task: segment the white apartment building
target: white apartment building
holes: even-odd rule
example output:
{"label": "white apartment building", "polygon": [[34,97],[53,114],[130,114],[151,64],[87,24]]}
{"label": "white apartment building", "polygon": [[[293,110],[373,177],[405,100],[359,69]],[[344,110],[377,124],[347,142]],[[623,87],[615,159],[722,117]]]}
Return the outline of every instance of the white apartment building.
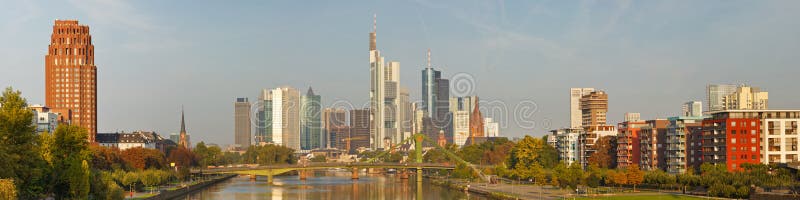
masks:
{"label": "white apartment building", "polygon": [[583,96],[595,91],[595,88],[571,88],[570,91],[570,128],[577,128],[582,126],[582,112],[580,106],[580,100]]}

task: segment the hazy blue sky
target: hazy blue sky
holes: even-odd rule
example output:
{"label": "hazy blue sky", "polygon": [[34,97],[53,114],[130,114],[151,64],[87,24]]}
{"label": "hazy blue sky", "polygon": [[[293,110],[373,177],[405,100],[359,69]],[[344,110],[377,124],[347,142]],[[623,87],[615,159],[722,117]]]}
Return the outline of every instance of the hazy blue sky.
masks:
{"label": "hazy blue sky", "polygon": [[[98,69],[99,127],[100,132],[143,130],[153,130],[165,135],[179,130],[180,106],[185,105],[188,132],[192,133],[192,140],[228,144],[233,142],[233,103],[235,97],[256,98],[262,88],[290,85],[304,92],[311,85],[326,105],[336,100],[347,100],[362,104],[368,100],[368,33],[372,27],[372,14],[378,13],[378,46],[387,59],[401,62],[401,84],[409,88],[413,99],[420,99],[420,70],[424,68],[426,48],[432,49],[434,67],[442,69],[446,78],[458,73],[472,74],[476,84],[474,92],[484,100],[505,102],[511,110],[493,117],[506,119],[500,134],[507,136],[542,135],[549,129],[568,125],[568,88],[573,87],[594,87],[609,92],[609,120],[615,123],[621,120],[624,112],[640,112],[645,119],[663,118],[679,114],[681,102],[703,99],[707,83],[748,83],[770,91],[770,108],[800,108],[800,92],[797,77],[800,72],[800,1],[516,1],[332,1],[328,2],[294,1],[275,2],[215,1],[204,3],[197,1],[4,1],[0,20],[0,87],[12,86],[22,91],[31,103],[44,103],[44,59],[54,19],[75,19],[91,27]],[[533,115],[514,114],[513,107],[523,101],[537,103]],[[536,123],[534,128],[522,128],[514,122],[514,116],[521,116]]]}

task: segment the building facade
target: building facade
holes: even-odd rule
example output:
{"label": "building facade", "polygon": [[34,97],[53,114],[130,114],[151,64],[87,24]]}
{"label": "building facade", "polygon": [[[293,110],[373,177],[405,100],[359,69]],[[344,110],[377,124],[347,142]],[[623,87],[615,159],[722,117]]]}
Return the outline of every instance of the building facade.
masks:
{"label": "building facade", "polygon": [[[373,31],[369,33],[370,39],[369,53],[370,71],[370,118],[371,122],[370,129],[370,148],[375,149],[380,149],[389,148],[390,143],[395,143],[400,141],[399,115],[398,108],[398,100],[400,73],[400,62],[389,62],[387,66],[384,58],[377,48],[377,30],[376,21],[374,21]],[[383,141],[391,141],[388,143]]]}
{"label": "building facade", "polygon": [[234,105],[234,137],[236,146],[240,149],[244,149],[248,148],[251,144],[251,118],[250,113],[251,109],[251,105],[247,98],[236,98]]}
{"label": "building facade", "polygon": [[580,142],[579,137],[585,131],[581,128],[565,128],[561,129],[553,130],[552,129],[551,134],[556,139],[556,143],[555,147],[559,154],[559,160],[563,162],[568,165],[576,162],[580,162],[579,155],[580,147]]}
{"label": "building facade", "polygon": [[35,124],[37,133],[42,133],[46,132],[50,133],[54,133],[59,123],[60,113],[51,112],[49,108],[45,106],[39,105],[33,105],[28,107],[34,111],[33,124]]}
{"label": "building facade", "polygon": [[585,130],[579,137],[580,148],[579,151],[579,157],[581,166],[585,168],[589,164],[588,161],[591,155],[597,151],[595,147],[596,142],[601,138],[608,136],[612,137],[616,137],[618,132],[616,126],[610,125],[599,125],[593,127],[589,129],[583,129]]}
{"label": "building facade", "polygon": [[689,101],[691,102],[687,102],[682,105],[682,116],[691,117],[695,117],[702,116],[703,111],[702,108],[702,102],[700,101]]}
{"label": "building facade", "polygon": [[641,128],[639,132],[641,157],[640,164],[640,168],[644,170],[666,170],[666,147],[665,140],[666,142],[667,127],[670,121],[663,119],[657,119],[653,120],[645,120],[646,125]]}
{"label": "building facade", "polygon": [[768,92],[763,91],[759,88],[755,87],[744,86],[740,86],[732,93],[728,95],[723,98],[725,110],[763,110],[768,109]]}
{"label": "building facade", "polygon": [[484,131],[485,137],[500,137],[499,134],[499,123],[494,121],[493,118],[484,118]]}
{"label": "building facade", "polygon": [[725,105],[724,98],[729,95],[735,92],[737,87],[736,85],[728,84],[709,84],[706,88],[707,103],[708,107],[706,110],[709,112],[725,110]]}
{"label": "building facade", "polygon": [[724,164],[729,171],[734,171],[741,170],[741,164],[748,163],[761,163],[760,161],[764,159],[761,154],[762,150],[760,145],[762,141],[761,136],[763,133],[760,127],[762,127],[762,120],[748,112],[715,111],[710,113],[710,118],[702,121],[702,143],[703,161],[715,164]]}
{"label": "building facade", "polygon": [[452,115],[452,125],[451,125],[453,133],[453,143],[459,146],[463,146],[466,142],[467,139],[470,135],[469,128],[470,118],[471,114],[474,108],[475,96],[468,96],[464,97],[454,97],[450,98],[450,103],[449,108]]}
{"label": "building facade", "polygon": [[343,109],[339,108],[325,108],[322,112],[321,120],[322,126],[322,130],[323,134],[327,139],[327,143],[324,148],[332,148],[343,149],[343,145],[340,145],[342,139],[349,137],[349,127],[347,121],[347,111]]}
{"label": "building facade", "polygon": [[587,130],[593,127],[604,125],[606,124],[606,117],[608,109],[608,95],[603,91],[593,91],[588,94],[583,96],[580,100],[580,105],[582,116],[582,126]]}
{"label": "building facade", "polygon": [[618,124],[617,129],[618,130],[617,137],[617,166],[620,168],[624,168],[633,165],[640,165],[641,158],[640,137],[640,132],[642,127],[647,126],[646,122],[639,119],[639,116],[632,117],[628,117],[629,112],[626,116],[630,121],[626,121]]}
{"label": "building facade", "polygon": [[319,149],[323,147],[323,145],[327,139],[322,136],[321,128],[321,110],[322,106],[321,101],[321,96],[314,94],[312,88],[309,88],[305,96],[301,96],[300,104],[301,108],[300,114],[301,134],[300,132],[301,150],[306,150]]}
{"label": "building facade", "polygon": [[581,107],[581,103],[580,99],[584,96],[587,95],[595,90],[594,88],[570,88],[570,120],[571,128],[576,128],[584,126],[582,122],[583,117]]}
{"label": "building facade", "polygon": [[298,90],[290,87],[279,87],[268,91],[264,105],[265,114],[264,121],[266,128],[262,140],[267,143],[271,143],[288,147],[297,150],[301,150],[300,145],[300,94]]}
{"label": "building facade", "polygon": [[702,145],[691,139],[702,135],[702,122],[704,118],[703,116],[682,116],[680,117],[670,117],[666,140],[666,160],[667,168],[665,171],[672,174],[677,174],[684,173],[691,168],[695,168],[695,164],[699,163],[696,159],[696,154],[702,154],[702,148],[696,148]]}
{"label": "building facade", "polygon": [[78,20],[56,20],[53,29],[50,42],[45,60],[45,105],[51,108],[52,112],[59,113],[61,117],[60,121],[86,128],[89,142],[95,142],[95,136],[97,132],[97,68],[94,62],[94,48],[89,26],[79,24]]}
{"label": "building facade", "polygon": [[361,148],[370,148],[370,125],[371,125],[369,117],[371,112],[367,109],[354,109],[350,111],[350,137],[345,140],[345,146],[348,151],[352,153]]}

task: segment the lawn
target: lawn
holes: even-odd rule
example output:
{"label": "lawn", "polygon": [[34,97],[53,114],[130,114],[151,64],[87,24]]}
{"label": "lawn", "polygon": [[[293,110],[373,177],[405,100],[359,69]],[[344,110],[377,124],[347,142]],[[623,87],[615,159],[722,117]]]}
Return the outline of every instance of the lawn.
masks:
{"label": "lawn", "polygon": [[600,199],[619,200],[638,200],[642,199],[651,200],[698,200],[703,198],[688,196],[678,195],[666,194],[661,195],[626,195],[612,196],[596,197],[590,198],[586,197],[582,198],[575,198],[581,200]]}

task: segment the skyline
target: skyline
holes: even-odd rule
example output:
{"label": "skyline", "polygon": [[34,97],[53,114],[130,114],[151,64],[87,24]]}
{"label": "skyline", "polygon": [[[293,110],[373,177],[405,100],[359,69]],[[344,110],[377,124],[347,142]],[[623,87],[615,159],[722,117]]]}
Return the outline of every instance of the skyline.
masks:
{"label": "skyline", "polygon": [[[6,73],[0,74],[0,86],[20,89],[31,104],[44,104],[43,58],[53,20],[70,18],[92,27],[98,70],[98,132],[153,130],[163,135],[178,132],[180,105],[186,105],[188,127],[195,140],[221,144],[232,144],[233,122],[231,104],[236,97],[256,98],[261,89],[289,85],[296,88],[314,87],[323,98],[323,105],[342,99],[362,104],[368,102],[369,74],[366,61],[367,34],[372,25],[372,13],[378,13],[379,48],[389,61],[399,61],[401,65],[401,84],[410,88],[411,99],[420,100],[420,71],[426,67],[426,49],[432,48],[432,65],[448,79],[459,73],[469,74],[476,79],[475,94],[486,100],[499,100],[512,104],[531,99],[538,107],[534,122],[552,122],[549,128],[524,129],[501,123],[501,136],[517,137],[527,134],[541,137],[550,129],[569,126],[567,90],[572,87],[592,87],[609,93],[609,123],[621,122],[625,112],[641,112],[643,119],[663,118],[680,115],[682,104],[688,101],[705,101],[705,84],[728,83],[745,83],[763,88],[771,93],[770,107],[776,109],[797,107],[800,95],[792,92],[792,75],[800,71],[791,64],[798,49],[800,27],[791,11],[800,6],[795,1],[788,5],[745,5],[741,2],[733,2],[721,8],[705,7],[715,4],[701,2],[685,11],[690,16],[685,19],[662,19],[660,26],[641,23],[658,21],[648,17],[648,3],[621,4],[609,10],[610,17],[595,25],[589,18],[586,26],[572,31],[584,34],[601,30],[597,35],[571,35],[565,30],[542,30],[536,28],[548,25],[558,27],[558,21],[531,19],[540,16],[561,19],[550,5],[535,6],[527,12],[520,13],[520,7],[497,4],[497,9],[484,10],[472,8],[479,16],[470,16],[455,10],[471,8],[443,8],[436,4],[418,1],[407,4],[392,2],[367,8],[351,5],[312,6],[306,11],[292,5],[278,5],[276,10],[289,9],[287,21],[246,18],[259,10],[242,5],[221,8],[245,9],[238,13],[210,13],[216,17],[250,20],[276,26],[279,30],[244,27],[249,23],[225,24],[223,19],[206,19],[212,24],[179,24],[177,19],[156,15],[147,4],[128,5],[124,2],[111,2],[109,9],[92,9],[88,12],[66,13],[71,11],[34,12],[26,17],[0,20],[3,38],[17,38],[0,48],[0,64]],[[715,24],[692,21],[692,10],[697,15],[710,15],[719,17]],[[584,14],[581,5],[554,5],[577,15]],[[588,6],[586,12],[600,11],[604,16],[607,4]],[[171,17],[184,18],[208,13],[183,13],[179,11]],[[52,7],[32,5],[24,8],[37,8],[51,11],[61,3],[53,3]],[[214,5],[200,4],[189,7],[211,9]],[[763,15],[772,20],[759,21],[749,18]],[[672,26],[698,30],[670,30]],[[405,20],[415,10],[418,17]],[[341,32],[325,33],[326,27]],[[527,15],[522,21],[511,16]],[[211,32],[231,27],[229,32]],[[726,13],[726,9],[736,9],[740,12]],[[320,15],[304,15],[322,10]],[[735,28],[735,20],[745,20]],[[141,31],[129,33],[125,27]],[[326,20],[343,27],[332,27]],[[645,19],[628,19],[632,15]],[[677,6],[672,11],[688,8]],[[627,69],[640,66],[647,69]],[[152,98],[140,98],[149,93]],[[305,59],[308,55],[319,59]],[[348,74],[337,77],[330,74]],[[632,80],[622,80],[630,75]]]}

